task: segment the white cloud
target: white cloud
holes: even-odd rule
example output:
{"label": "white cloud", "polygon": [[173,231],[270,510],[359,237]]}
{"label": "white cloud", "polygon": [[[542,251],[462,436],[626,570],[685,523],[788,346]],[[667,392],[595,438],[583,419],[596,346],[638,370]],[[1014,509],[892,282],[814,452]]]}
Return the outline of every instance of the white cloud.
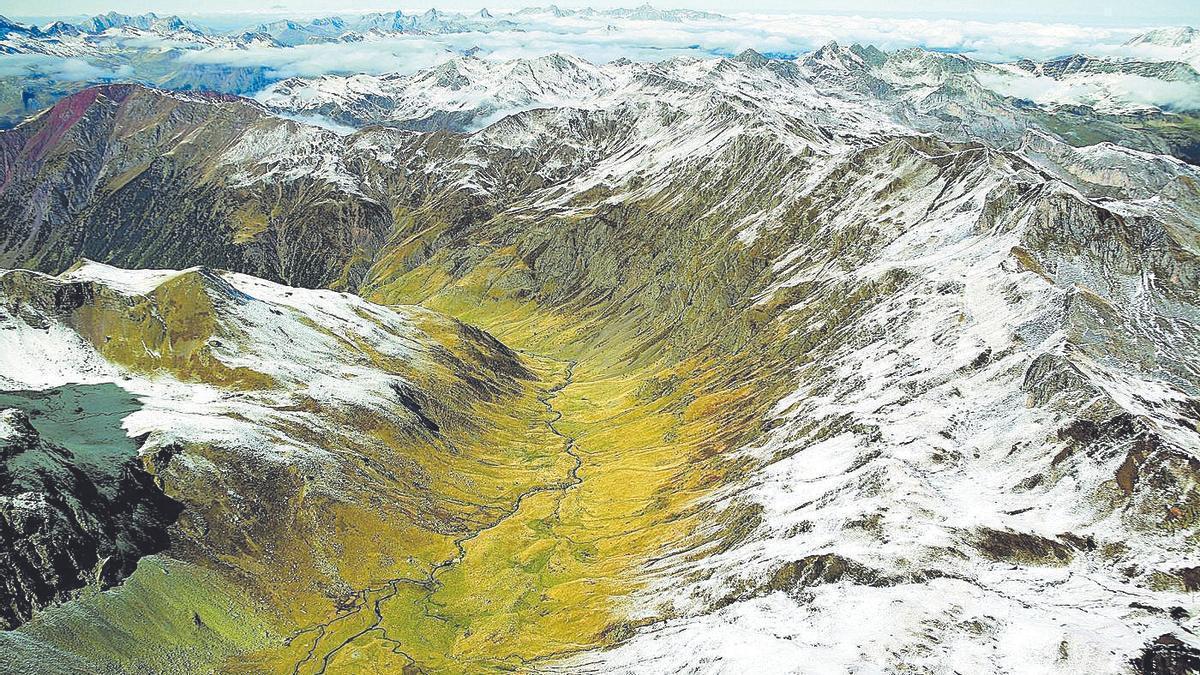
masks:
{"label": "white cloud", "polygon": [[289,48],[255,47],[241,49],[221,48],[186,52],[179,57],[182,61],[199,64],[251,67],[266,67],[270,76],[279,77],[304,76],[308,77],[331,73],[356,73],[379,74],[393,72],[410,72],[434,65],[454,56],[446,44],[424,37],[400,37],[368,42],[332,43],[304,45]]}
{"label": "white cloud", "polygon": [[164,51],[173,49],[182,50],[197,49],[197,45],[193,42],[150,34],[140,34],[127,36],[123,35],[113,40],[123,48],[132,49]]}
{"label": "white cloud", "polygon": [[287,119],[322,128],[343,136],[355,133],[358,129],[355,127],[339,123],[322,115],[312,114],[293,114],[279,111],[275,111],[271,114]]}
{"label": "white cloud", "polygon": [[82,58],[56,56],[40,54],[7,54],[0,58],[0,77],[26,77],[36,74],[52,80],[68,82],[83,82],[129,78],[132,74],[132,69],[128,66],[123,66],[113,69],[95,65]]}
{"label": "white cloud", "polygon": [[1133,108],[1156,107],[1167,110],[1190,111],[1200,110],[1200,88],[1193,83],[1177,81],[1167,81],[1130,74],[1093,74],[1085,76],[1074,76],[1059,80],[1048,77],[997,75],[980,74],[976,76],[983,85],[1003,95],[1026,99],[1042,104],[1083,104],[1102,110],[1126,110]]}

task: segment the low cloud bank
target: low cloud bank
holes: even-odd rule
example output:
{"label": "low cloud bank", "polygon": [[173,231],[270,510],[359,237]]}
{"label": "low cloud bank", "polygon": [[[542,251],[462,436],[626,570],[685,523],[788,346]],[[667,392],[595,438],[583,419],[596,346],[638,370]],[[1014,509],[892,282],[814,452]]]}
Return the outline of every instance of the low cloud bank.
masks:
{"label": "low cloud bank", "polygon": [[82,58],[57,56],[40,54],[5,54],[0,57],[0,77],[32,77],[37,76],[56,81],[69,82],[89,82],[122,79],[132,76],[132,68],[124,65],[114,68],[108,68],[94,64]]}
{"label": "low cloud bank", "polygon": [[179,60],[187,63],[239,67],[266,67],[270,77],[281,78],[296,76],[309,77],[327,74],[349,74],[354,73],[377,74],[397,72],[407,73],[435,65],[457,55],[446,43],[425,36],[382,39],[368,42],[330,43],[304,45],[293,47],[254,47],[239,49],[216,48],[182,53]]}
{"label": "low cloud bank", "polygon": [[274,111],[273,114],[284,119],[288,119],[305,124],[322,128],[333,132],[339,135],[344,136],[352,134],[359,130],[355,127],[340,123],[321,115],[311,114],[295,114],[278,111]]}
{"label": "low cloud bank", "polygon": [[[793,57],[830,42],[870,44],[888,51],[911,47],[965,54],[982,61],[1009,62],[1024,58],[1044,60],[1077,52],[1099,56],[1129,56],[1152,60],[1182,59],[1200,67],[1200,44],[1181,48],[1149,44],[1127,45],[1123,43],[1148,28],[1101,28],[1064,23],[996,22],[952,19],[892,18],[832,15],[738,15],[716,19],[688,19],[681,21],[647,21],[609,16],[554,16],[547,14],[500,15],[494,30],[442,34],[369,34],[362,39],[282,47],[259,45],[207,48],[172,37],[145,35],[119,38],[111,58],[72,58],[35,54],[0,55],[0,77],[41,77],[52,81],[93,82],[144,76],[142,66],[117,65],[136,52],[157,52],[166,60],[155,67],[173,62],[213,71],[218,79],[222,68],[261,68],[267,80],[327,75],[409,73],[434,66],[468,51],[497,61],[567,52],[599,64],[626,57],[637,61],[656,61],[677,56],[730,56],[750,48],[772,56]],[[1134,78],[1112,82],[1125,100],[1173,109],[1196,110],[1199,95],[1191,85]],[[1084,84],[1008,78],[990,84],[1003,93],[1040,102],[1089,102],[1104,95]]]}
{"label": "low cloud bank", "polygon": [[1091,75],[1086,78],[1068,78],[1060,81],[1047,77],[992,75],[981,74],[976,76],[983,85],[1003,95],[1030,100],[1039,104],[1086,105],[1102,109],[1125,109],[1131,106],[1152,107],[1174,111],[1200,111],[1200,88],[1193,83],[1176,81],[1166,81],[1130,74]]}

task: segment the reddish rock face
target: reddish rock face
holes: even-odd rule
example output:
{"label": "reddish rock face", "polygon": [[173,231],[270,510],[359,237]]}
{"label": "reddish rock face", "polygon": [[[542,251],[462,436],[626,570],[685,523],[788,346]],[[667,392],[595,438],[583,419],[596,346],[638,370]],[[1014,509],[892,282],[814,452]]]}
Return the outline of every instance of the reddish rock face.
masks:
{"label": "reddish rock face", "polygon": [[48,152],[57,145],[62,138],[84,115],[101,93],[101,88],[91,88],[83,91],[69,97],[58,103],[47,114],[47,119],[38,132],[28,141],[23,149],[27,160],[35,164],[41,161]]}

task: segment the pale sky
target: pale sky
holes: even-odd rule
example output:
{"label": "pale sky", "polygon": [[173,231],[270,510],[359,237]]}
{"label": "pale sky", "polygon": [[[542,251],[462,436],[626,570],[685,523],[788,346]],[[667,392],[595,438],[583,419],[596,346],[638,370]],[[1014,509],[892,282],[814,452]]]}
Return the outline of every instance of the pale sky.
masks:
{"label": "pale sky", "polygon": [[[659,8],[683,7],[729,13],[857,13],[880,16],[933,16],[983,20],[1062,21],[1100,25],[1137,25],[1200,24],[1200,0],[995,0],[986,3],[970,0],[673,0],[650,3]],[[474,11],[487,4],[493,11],[532,5],[551,4],[547,1],[514,2],[510,0],[488,4],[487,0],[443,0],[429,4],[390,3],[385,0],[207,0],[200,4],[192,0],[64,0],[48,3],[44,0],[0,0],[0,13],[12,18],[89,15],[114,10],[126,13],[153,12],[196,16],[217,13],[324,15],[354,15],[369,11],[389,10],[422,11],[432,6],[445,10]],[[640,4],[640,0],[558,0],[555,4],[564,7],[628,7]]]}

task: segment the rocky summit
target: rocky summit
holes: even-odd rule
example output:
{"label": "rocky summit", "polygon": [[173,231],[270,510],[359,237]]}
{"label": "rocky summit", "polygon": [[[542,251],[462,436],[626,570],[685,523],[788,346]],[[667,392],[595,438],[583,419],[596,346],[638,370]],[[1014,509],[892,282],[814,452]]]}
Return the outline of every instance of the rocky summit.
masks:
{"label": "rocky summit", "polygon": [[[792,673],[796,672],[1195,673],[1200,669],[1200,121],[1200,77],[1186,59],[1196,31],[1162,29],[1129,39],[1142,58],[1075,55],[1004,61],[930,50],[831,43],[794,55],[757,53],[593,61],[571,54],[502,58],[458,54],[414,73],[292,75],[259,82],[254,96],[124,81],[77,87],[0,133],[0,449],[0,670],[18,673]],[[398,34],[483,34],[531,21],[727,24],[732,18],[684,10],[568,10],[552,7],[507,14],[393,13],[262,24],[263,53]],[[68,31],[6,23],[0,45],[107,46],[116,34],[168,32],[190,43],[232,40],[175,17],[107,15]]]}

